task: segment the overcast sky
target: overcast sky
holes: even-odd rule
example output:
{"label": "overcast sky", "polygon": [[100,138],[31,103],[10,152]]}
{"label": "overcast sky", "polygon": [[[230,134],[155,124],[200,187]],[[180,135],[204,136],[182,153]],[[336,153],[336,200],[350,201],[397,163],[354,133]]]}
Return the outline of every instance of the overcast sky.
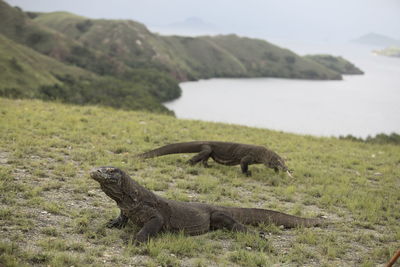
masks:
{"label": "overcast sky", "polygon": [[191,17],[195,17],[215,26],[215,31],[223,33],[236,33],[241,35],[256,36],[264,38],[284,38],[296,40],[343,41],[354,39],[366,33],[374,32],[400,39],[400,0],[262,0],[204,0],[198,1],[188,0],[60,0],[6,0],[11,6],[18,6],[27,11],[67,11],[92,18],[130,19],[139,21],[149,26],[163,26],[182,21]]}

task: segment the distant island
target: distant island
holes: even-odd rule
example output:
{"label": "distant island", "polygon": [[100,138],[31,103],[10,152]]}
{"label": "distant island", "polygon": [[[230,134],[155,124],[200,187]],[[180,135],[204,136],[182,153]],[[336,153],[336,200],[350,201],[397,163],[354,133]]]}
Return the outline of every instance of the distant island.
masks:
{"label": "distant island", "polygon": [[330,56],[302,57],[287,49],[281,48],[264,40],[228,35],[191,37],[179,36],[163,36],[151,32],[142,24],[129,20],[116,20],[92,19],[65,12],[42,13],[38,12],[25,12],[17,7],[12,7],[0,0],[0,69],[0,96],[16,98],[37,98],[79,104],[96,104],[128,109],[140,109],[171,114],[161,103],[178,98],[181,93],[179,82],[220,77],[270,77],[325,80],[341,80],[343,74],[349,74],[345,68],[351,64],[343,59],[336,59]]}
{"label": "distant island", "polygon": [[371,33],[364,35],[352,41],[361,44],[381,47],[381,49],[376,49],[372,51],[374,54],[383,56],[394,57],[400,57],[400,40],[389,37],[384,35],[373,33]]}
{"label": "distant island", "polygon": [[353,40],[353,42],[360,44],[378,46],[386,47],[391,46],[400,46],[400,40],[395,39],[381,34],[374,33],[370,33]]}
{"label": "distant island", "polygon": [[394,47],[388,47],[384,49],[380,50],[374,50],[373,52],[378,55],[393,57],[400,57],[400,46],[398,47],[392,46]]}

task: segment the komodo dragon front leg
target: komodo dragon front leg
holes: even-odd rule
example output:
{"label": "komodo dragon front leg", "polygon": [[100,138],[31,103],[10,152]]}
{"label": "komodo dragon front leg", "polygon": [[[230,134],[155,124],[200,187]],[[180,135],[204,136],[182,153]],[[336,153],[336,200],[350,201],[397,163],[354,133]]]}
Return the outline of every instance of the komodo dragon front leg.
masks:
{"label": "komodo dragon front leg", "polygon": [[[135,242],[142,243],[147,241],[151,237],[157,234],[162,228],[164,224],[164,220],[162,216],[158,212],[153,209],[149,207],[142,207],[144,208],[137,213],[133,214],[135,216],[142,217],[138,220],[144,221],[143,226],[139,231],[133,240]],[[117,228],[119,229],[125,227],[129,219],[129,218],[121,209],[120,215],[116,218],[109,221],[106,227],[113,228]]]}
{"label": "komodo dragon front leg", "polygon": [[127,213],[128,216],[131,221],[138,225],[142,225],[142,227],[133,239],[133,242],[139,243],[148,242],[149,238],[154,236],[161,231],[163,227],[165,222],[163,217],[158,210],[154,208],[147,205],[143,205],[140,209],[128,210]]}
{"label": "komodo dragon front leg", "polygon": [[146,222],[144,224],[140,231],[137,234],[134,239],[135,242],[142,243],[148,241],[150,237],[155,236],[161,230],[164,223],[164,221],[161,215],[156,215]]}
{"label": "komodo dragon front leg", "polygon": [[120,229],[125,227],[127,223],[129,218],[125,215],[124,215],[122,211],[121,211],[119,216],[116,218],[109,221],[106,226],[109,228],[116,228]]}
{"label": "komodo dragon front leg", "polygon": [[245,174],[247,176],[251,176],[251,171],[249,170],[248,169],[249,164],[251,164],[253,160],[252,161],[252,157],[248,155],[248,156],[243,157],[240,162],[241,169],[243,174]]}
{"label": "komodo dragon front leg", "polygon": [[189,160],[188,163],[192,165],[194,165],[199,162],[201,161],[204,167],[209,167],[208,163],[207,162],[212,152],[212,150],[211,146],[207,145],[203,145],[200,152]]}

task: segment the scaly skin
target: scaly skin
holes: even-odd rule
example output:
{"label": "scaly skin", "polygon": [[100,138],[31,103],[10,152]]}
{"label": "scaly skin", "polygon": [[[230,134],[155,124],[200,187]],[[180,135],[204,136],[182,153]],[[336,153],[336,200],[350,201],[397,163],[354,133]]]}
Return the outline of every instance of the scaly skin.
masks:
{"label": "scaly skin", "polygon": [[170,144],[144,153],[137,155],[138,157],[145,158],[151,158],[170,154],[185,153],[199,153],[189,160],[189,163],[193,165],[200,162],[205,166],[208,167],[207,161],[210,157],[218,163],[231,166],[240,164],[242,172],[248,176],[252,176],[248,166],[252,164],[264,164],[269,168],[273,168],[277,173],[279,170],[284,171],[291,175],[283,159],[276,153],[264,147],[253,145],[228,142],[206,141],[196,141],[192,142],[187,142]]}
{"label": "scaly skin", "polygon": [[262,223],[272,223],[290,228],[291,227],[303,226],[308,227],[321,225],[323,220],[302,218],[271,210],[248,208],[240,208],[217,206],[202,203],[192,202],[182,202],[166,199],[159,196],[146,189],[129,177],[126,173],[119,169],[114,167],[101,167],[93,169],[90,173],[90,177],[100,183],[101,188],[107,196],[115,200],[121,211],[119,217],[109,222],[108,226],[119,228],[124,227],[129,220],[142,227],[134,239],[137,242],[144,242],[161,231],[169,231],[173,232],[182,231],[187,234],[192,235],[202,234],[212,230],[224,228],[234,231],[246,232],[250,230],[243,224],[255,225]]}

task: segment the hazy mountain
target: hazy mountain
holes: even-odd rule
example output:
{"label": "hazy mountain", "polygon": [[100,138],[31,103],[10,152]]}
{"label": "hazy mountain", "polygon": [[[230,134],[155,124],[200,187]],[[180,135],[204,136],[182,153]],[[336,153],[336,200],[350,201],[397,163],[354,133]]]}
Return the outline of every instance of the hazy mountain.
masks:
{"label": "hazy mountain", "polygon": [[352,41],[354,42],[367,45],[381,46],[385,47],[389,46],[400,45],[400,40],[395,39],[384,35],[374,33],[371,33],[364,35]]}

